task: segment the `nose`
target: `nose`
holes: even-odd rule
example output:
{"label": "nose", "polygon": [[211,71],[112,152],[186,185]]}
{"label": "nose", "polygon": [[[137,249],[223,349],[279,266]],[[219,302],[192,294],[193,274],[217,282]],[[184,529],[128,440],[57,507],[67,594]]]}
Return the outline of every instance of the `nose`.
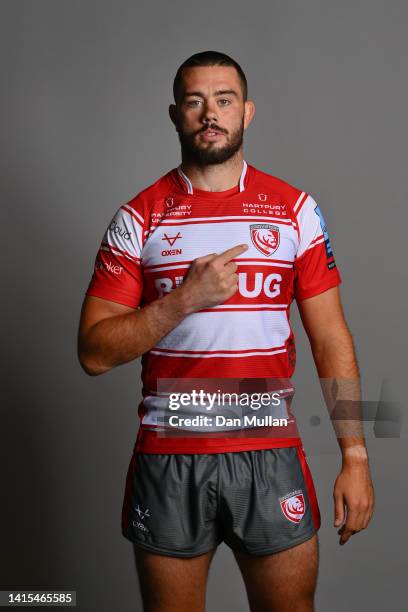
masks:
{"label": "nose", "polygon": [[202,119],[204,123],[208,123],[217,122],[217,108],[215,102],[210,100],[207,100],[205,104],[203,106],[203,114]]}

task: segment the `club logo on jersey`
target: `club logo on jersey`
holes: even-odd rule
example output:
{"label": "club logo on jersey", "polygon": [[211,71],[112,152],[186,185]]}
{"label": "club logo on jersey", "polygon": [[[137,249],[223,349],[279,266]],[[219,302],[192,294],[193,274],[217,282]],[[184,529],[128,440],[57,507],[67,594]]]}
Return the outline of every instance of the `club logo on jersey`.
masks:
{"label": "club logo on jersey", "polygon": [[259,200],[263,202],[265,202],[267,198],[267,195],[262,193],[259,193],[258,196]]}
{"label": "club logo on jersey", "polygon": [[283,513],[288,520],[296,524],[299,524],[305,513],[305,503],[303,494],[301,490],[297,490],[290,493],[283,497],[279,498],[281,508]]}
{"label": "club logo on jersey", "polygon": [[250,227],[250,233],[253,244],[263,255],[270,256],[278,249],[280,241],[280,234],[279,229],[277,226],[269,224],[252,224]]}

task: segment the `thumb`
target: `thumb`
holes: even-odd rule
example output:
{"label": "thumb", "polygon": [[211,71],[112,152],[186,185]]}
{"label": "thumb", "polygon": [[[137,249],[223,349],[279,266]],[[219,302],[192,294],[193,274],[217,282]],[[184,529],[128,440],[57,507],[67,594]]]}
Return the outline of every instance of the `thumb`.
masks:
{"label": "thumb", "polygon": [[339,527],[344,520],[344,507],[343,498],[342,494],[338,493],[335,493],[334,496],[335,513],[334,522],[334,527]]}

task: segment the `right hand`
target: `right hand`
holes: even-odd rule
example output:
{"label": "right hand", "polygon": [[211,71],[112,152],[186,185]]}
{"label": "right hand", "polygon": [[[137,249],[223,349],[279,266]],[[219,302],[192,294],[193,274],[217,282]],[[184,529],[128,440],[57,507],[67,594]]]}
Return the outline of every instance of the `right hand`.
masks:
{"label": "right hand", "polygon": [[238,288],[238,283],[237,264],[231,260],[244,252],[249,248],[247,244],[240,244],[229,249],[218,255],[214,253],[193,260],[188,272],[180,288],[186,300],[190,312],[194,312],[223,303],[235,294]]}

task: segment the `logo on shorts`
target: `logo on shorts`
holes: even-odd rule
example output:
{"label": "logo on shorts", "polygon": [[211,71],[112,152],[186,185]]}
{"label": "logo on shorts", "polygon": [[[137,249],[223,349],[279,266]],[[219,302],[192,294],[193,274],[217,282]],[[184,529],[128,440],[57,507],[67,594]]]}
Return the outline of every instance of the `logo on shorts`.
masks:
{"label": "logo on shorts", "polygon": [[147,517],[150,517],[150,512],[148,508],[145,509],[147,510],[142,511],[138,504],[134,509],[138,514],[141,520],[143,520]]}
{"label": "logo on shorts", "polygon": [[277,226],[269,224],[250,224],[250,233],[253,244],[262,254],[269,256],[277,250],[280,242],[280,234],[279,229]]}
{"label": "logo on shorts", "polygon": [[141,531],[145,533],[149,533],[150,531],[145,525],[142,521],[147,517],[148,519],[150,516],[150,512],[148,508],[147,508],[143,511],[138,504],[135,508],[134,506],[134,511],[136,511],[138,515],[140,520],[136,519],[137,520],[132,520],[132,525]]}
{"label": "logo on shorts", "polygon": [[303,494],[301,490],[297,490],[290,493],[280,498],[279,499],[281,508],[283,513],[287,519],[296,524],[299,524],[305,513],[305,503]]}

